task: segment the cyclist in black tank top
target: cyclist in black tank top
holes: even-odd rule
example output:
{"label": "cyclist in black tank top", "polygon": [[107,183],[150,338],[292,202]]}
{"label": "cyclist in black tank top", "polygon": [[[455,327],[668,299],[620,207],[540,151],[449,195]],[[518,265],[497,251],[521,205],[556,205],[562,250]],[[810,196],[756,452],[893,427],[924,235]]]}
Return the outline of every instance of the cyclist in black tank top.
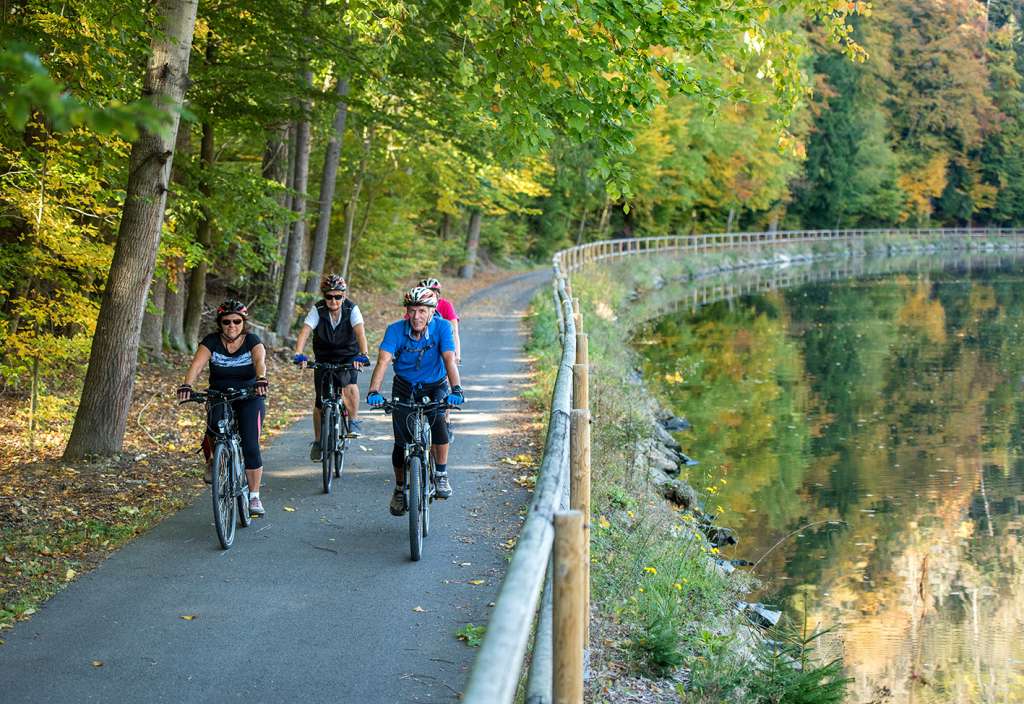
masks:
{"label": "cyclist in black tank top", "polygon": [[[302,367],[309,359],[302,352],[307,340],[312,336],[315,361],[349,364],[358,369],[369,363],[366,340],[362,316],[357,305],[347,297],[347,283],[340,275],[326,275],[321,283],[323,299],[310,311],[298,336],[294,352],[294,362]],[[356,371],[341,373],[339,381],[343,400],[349,419],[350,436],[360,436],[361,428],[358,420],[359,396]],[[323,371],[318,369],[314,371],[315,402],[313,412],[314,439],[310,451],[310,461],[320,462],[322,450],[320,435],[322,400]],[[337,380],[339,372],[334,372]]]}
{"label": "cyclist in black tank top", "polygon": [[[222,304],[217,311],[218,332],[205,336],[198,346],[182,385],[177,390],[178,399],[183,402],[191,397],[192,387],[205,367],[209,364],[210,387],[219,390],[253,388],[257,396],[232,402],[241,437],[246,476],[250,491],[250,512],[257,517],[265,513],[259,494],[263,466],[259,443],[259,438],[265,413],[264,398],[267,392],[265,347],[257,335],[244,330],[248,314],[246,306],[237,300],[230,299]],[[209,464],[211,447],[208,435],[204,435],[203,450]],[[213,407],[208,422],[215,424],[219,419],[211,415],[224,412],[221,408]],[[210,469],[207,463],[206,482],[210,481]]]}

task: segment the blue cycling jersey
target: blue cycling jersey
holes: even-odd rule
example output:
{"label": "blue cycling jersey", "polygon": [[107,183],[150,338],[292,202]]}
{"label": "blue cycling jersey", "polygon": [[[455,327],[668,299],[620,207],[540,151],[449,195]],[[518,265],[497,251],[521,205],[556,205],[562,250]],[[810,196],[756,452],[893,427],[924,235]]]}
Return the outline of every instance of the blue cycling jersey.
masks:
{"label": "blue cycling jersey", "polygon": [[388,326],[379,348],[394,355],[393,365],[395,374],[413,384],[419,383],[430,384],[443,380],[447,375],[442,356],[442,352],[454,352],[455,348],[453,331],[450,322],[435,315],[427,326],[422,336],[418,339],[413,339],[411,325],[405,320],[396,321]]}

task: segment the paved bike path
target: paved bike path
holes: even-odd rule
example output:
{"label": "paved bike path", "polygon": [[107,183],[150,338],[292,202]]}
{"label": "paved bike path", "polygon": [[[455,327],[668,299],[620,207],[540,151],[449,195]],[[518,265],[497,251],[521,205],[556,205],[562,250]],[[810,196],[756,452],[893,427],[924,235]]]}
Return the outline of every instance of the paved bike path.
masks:
{"label": "paved bike path", "polygon": [[456,421],[456,438],[450,462],[455,496],[435,504],[421,562],[409,560],[407,520],[386,512],[392,487],[390,419],[377,412],[363,414],[366,435],[357,441],[331,496],[322,494],[319,466],[307,461],[310,421],[305,419],[278,437],[264,455],[267,469],[262,495],[268,516],[237,532],[233,549],[221,551],[213,529],[209,493],[132,543],[50,600],[33,618],[2,634],[7,644],[0,646],[0,701],[5,703],[74,702],[451,702],[463,690],[475,651],[454,638],[465,623],[485,624],[507,562],[499,544],[527,498],[500,481],[490,439],[501,428],[503,408],[526,384],[519,321],[533,292],[550,274],[537,271],[502,282],[472,296],[462,310],[463,380],[469,402]]}

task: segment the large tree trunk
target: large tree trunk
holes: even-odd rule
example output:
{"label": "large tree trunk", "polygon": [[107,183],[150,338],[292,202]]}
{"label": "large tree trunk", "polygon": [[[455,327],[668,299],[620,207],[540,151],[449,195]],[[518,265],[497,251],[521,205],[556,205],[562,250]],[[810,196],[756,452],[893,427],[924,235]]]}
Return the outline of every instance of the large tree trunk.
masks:
{"label": "large tree trunk", "polygon": [[211,173],[214,160],[214,133],[212,123],[208,120],[202,124],[202,138],[200,156],[202,171],[199,190],[202,195],[201,206],[202,217],[197,228],[197,243],[203,248],[203,256],[192,271],[189,280],[187,303],[184,318],[184,335],[187,346],[191,349],[197,344],[205,305],[208,264],[212,242],[213,214],[208,205],[212,194]]}
{"label": "large tree trunk", "polygon": [[[264,179],[278,183],[288,187],[289,175],[289,135],[290,131],[287,125],[272,129],[268,138],[263,158],[261,173]],[[281,273],[281,262],[284,256],[288,228],[281,226],[274,229],[276,247],[270,257],[270,266],[266,278],[269,284],[270,297],[279,290],[279,277]],[[290,198],[286,192],[282,192],[276,197],[279,206],[290,210]]]}
{"label": "large tree trunk", "polygon": [[367,168],[374,133],[373,128],[363,130],[362,151],[359,168],[345,213],[345,246],[342,273],[342,277],[347,279],[349,275],[349,269],[353,245],[353,236],[356,211]]}
{"label": "large tree trunk", "polygon": [[150,304],[155,312],[146,311],[143,320],[140,343],[151,359],[162,359],[163,353],[163,338],[162,323],[164,315],[165,300],[167,288],[166,283],[166,277],[158,276],[153,279],[150,289]]}
{"label": "large tree trunk", "polygon": [[187,291],[187,279],[183,270],[183,259],[178,258],[174,263],[173,283],[169,280],[165,298],[163,330],[170,349],[180,352],[191,352],[186,340],[183,326]]}
{"label": "large tree trunk", "polygon": [[132,395],[143,314],[159,244],[180,110],[188,80],[187,74],[198,0],[158,0],[157,18],[160,25],[153,33],[152,50],[145,73],[142,94],[169,117],[169,127],[163,135],[142,130],[131,149],[125,202],[113,258],[102,300],[81,399],[64,456],[69,461],[93,454],[111,454],[121,450]]}
{"label": "large tree trunk", "polygon": [[442,217],[439,228],[439,236],[441,240],[448,240],[450,235],[452,218],[450,214],[446,212],[442,213]]}
{"label": "large tree trunk", "polygon": [[[304,248],[309,155],[310,149],[310,124],[309,120],[310,106],[308,98],[302,101],[303,119],[297,124],[294,182],[295,195],[293,211],[296,216],[289,239],[278,306],[275,330],[282,338],[287,337],[293,321],[296,296],[299,284]],[[312,72],[308,68],[305,73],[305,85],[308,90],[312,83]]]}
{"label": "large tree trunk", "polygon": [[470,279],[474,276],[477,259],[477,255],[482,217],[482,211],[478,208],[473,208],[471,211],[467,234],[466,261],[460,269],[459,274],[461,278]]}
{"label": "large tree trunk", "polygon": [[306,292],[314,294],[318,291],[320,278],[323,274],[326,255],[338,167],[348,110],[347,98],[348,90],[348,78],[339,78],[336,88],[336,95],[339,101],[330,139],[327,147],[320,190],[318,219],[314,237],[310,267],[312,274],[306,283]]}

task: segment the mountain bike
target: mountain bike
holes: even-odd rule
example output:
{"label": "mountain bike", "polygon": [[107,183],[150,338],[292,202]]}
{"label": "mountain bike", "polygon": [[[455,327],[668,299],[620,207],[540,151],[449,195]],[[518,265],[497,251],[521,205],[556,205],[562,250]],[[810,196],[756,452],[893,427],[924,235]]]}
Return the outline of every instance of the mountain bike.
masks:
{"label": "mountain bike", "polygon": [[436,497],[436,472],[434,460],[430,451],[431,443],[431,431],[428,416],[432,411],[459,410],[444,401],[431,401],[429,397],[425,397],[420,401],[386,400],[382,408],[389,414],[399,407],[414,411],[408,416],[409,430],[413,441],[405,444],[404,453],[405,484],[402,488],[409,519],[409,532],[411,559],[416,562],[422,558],[423,539],[428,536],[430,527],[430,505]]}
{"label": "mountain bike", "polygon": [[344,466],[345,456],[350,444],[350,430],[348,413],[341,396],[342,386],[337,384],[337,373],[341,372],[346,375],[354,369],[360,371],[351,364],[316,362],[306,363],[307,368],[325,370],[322,379],[321,397],[322,401],[320,438],[322,450],[322,477],[324,493],[331,493],[333,478],[340,478]]}
{"label": "mountain bike", "polygon": [[[240,438],[232,402],[253,397],[254,393],[251,388],[221,390],[209,389],[205,392],[194,392],[188,402],[202,403],[206,404],[207,422],[207,431],[212,437],[213,447],[210,460],[212,480],[211,490],[215,528],[222,548],[226,550],[232,546],[235,534],[236,516],[239,527],[248,527],[251,522],[249,507],[249,489],[245,474]],[[222,405],[224,409],[223,417],[213,427],[210,421],[213,409]]]}

